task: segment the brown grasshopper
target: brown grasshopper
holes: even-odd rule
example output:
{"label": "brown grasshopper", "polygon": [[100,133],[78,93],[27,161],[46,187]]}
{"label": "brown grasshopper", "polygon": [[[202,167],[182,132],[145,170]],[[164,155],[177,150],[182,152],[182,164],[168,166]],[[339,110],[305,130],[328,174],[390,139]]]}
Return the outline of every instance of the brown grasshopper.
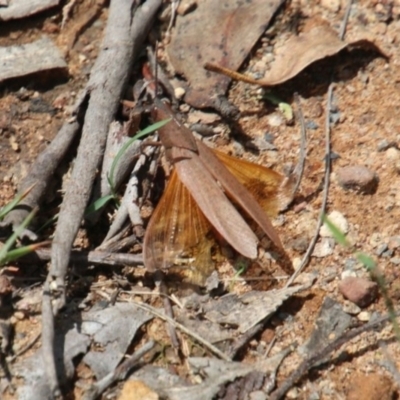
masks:
{"label": "brown grasshopper", "polygon": [[202,284],[215,267],[212,255],[216,234],[221,237],[240,254],[252,260],[257,259],[259,239],[239,212],[238,207],[261,228],[262,232],[270,239],[273,245],[285,259],[282,266],[288,273],[294,272],[291,263],[284,251],[281,241],[268,216],[274,216],[290,202],[293,196],[291,180],[268,168],[232,157],[208,147],[193,136],[192,132],[176,119],[168,106],[156,97],[152,114],[154,122],[169,118],[173,120],[158,131],[168,159],[174,168],[166,189],[153,214],[147,227],[143,245],[144,264],[150,272],[158,270],[180,272],[193,283]]}

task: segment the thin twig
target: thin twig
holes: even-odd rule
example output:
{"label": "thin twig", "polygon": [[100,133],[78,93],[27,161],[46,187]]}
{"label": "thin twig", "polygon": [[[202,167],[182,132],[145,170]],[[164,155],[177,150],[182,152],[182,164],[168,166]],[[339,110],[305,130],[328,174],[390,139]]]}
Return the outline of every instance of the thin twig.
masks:
{"label": "thin twig", "polygon": [[[70,261],[74,263],[80,263],[85,265],[92,264],[115,266],[119,265],[130,266],[138,266],[143,265],[143,258],[142,254],[116,253],[105,251],[98,251],[96,250],[87,252],[81,251],[72,251],[70,254]],[[39,249],[17,260],[21,263],[44,262],[51,260],[51,249]]]}
{"label": "thin twig", "polygon": [[324,178],[323,197],[319,215],[317,224],[314,235],[301,262],[299,267],[286,283],[285,287],[289,287],[293,283],[297,276],[301,273],[303,269],[308,263],[317,241],[319,236],[319,232],[323,222],[323,217],[325,213],[328,196],[329,188],[329,179],[331,170],[330,147],[330,123],[331,107],[333,88],[333,83],[331,83],[328,89],[327,100],[327,106],[325,124],[325,171]]}
{"label": "thin twig", "polygon": [[171,15],[168,27],[166,32],[169,33],[173,26],[175,22],[176,16],[176,12],[179,5],[180,0],[171,0]]}
{"label": "thin twig", "polygon": [[[340,337],[303,361],[299,366],[285,381],[280,388],[273,392],[270,397],[270,400],[278,400],[282,398],[295,383],[317,363],[325,359],[328,355],[342,346],[360,334],[372,329],[376,328],[382,324],[387,322],[391,318],[388,316],[384,316],[375,321],[370,322],[362,326],[346,332]],[[395,314],[400,316],[400,311]]]}
{"label": "thin twig", "polygon": [[54,324],[54,319],[51,300],[53,296],[50,291],[50,285],[49,281],[45,281],[42,299],[42,351],[43,363],[45,372],[50,390],[54,398],[60,396],[61,392],[59,387],[54,350],[54,339],[55,335]]}
{"label": "thin twig", "polygon": [[[286,284],[286,287],[290,286],[308,263],[318,238],[320,229],[322,225],[322,220],[325,213],[328,195],[329,185],[329,180],[331,167],[330,150],[330,117],[333,88],[333,72],[332,70],[331,83],[328,89],[327,100],[327,106],[325,122],[325,169],[323,193],[323,198],[315,233],[303,258],[298,268],[290,278]],[[352,0],[348,0],[346,11],[342,22],[340,31],[338,35],[341,40],[343,41],[351,9]]]}
{"label": "thin twig", "polygon": [[265,325],[266,321],[264,321],[254,326],[246,332],[233,342],[228,351],[228,354],[231,359],[234,359],[238,352],[256,335],[263,330]]}
{"label": "thin twig", "polygon": [[168,94],[170,98],[174,105],[178,103],[176,98],[174,89],[165,73],[157,62],[156,55],[151,46],[147,46],[147,54],[151,69],[154,77],[157,77],[157,84],[160,82],[165,90]]}
{"label": "thin twig", "polygon": [[[162,296],[165,313],[171,320],[174,320],[174,315],[171,301],[168,295],[168,290],[164,278],[164,274],[160,271],[156,271],[155,276],[155,280],[159,287],[159,291]],[[180,344],[174,324],[167,323],[169,336],[170,336],[171,342],[174,348],[178,351]]]}
{"label": "thin twig", "polygon": [[[325,212],[328,197],[329,185],[329,180],[331,168],[330,147],[330,124],[331,108],[333,88],[333,70],[331,76],[331,82],[328,89],[327,98],[327,106],[325,122],[325,171],[324,178],[323,197],[318,220],[314,236],[310,243],[308,248],[297,270],[290,278],[285,286],[288,287],[297,277],[308,263],[317,241]],[[367,329],[369,324],[349,332],[314,355],[301,363],[291,376],[285,380],[281,387],[272,394],[270,399],[277,400],[284,396],[287,392],[300,378],[303,374],[309,370],[319,357],[324,357],[335,349],[339,347],[344,343]],[[340,39],[343,40],[350,12],[352,0],[349,0],[348,4],[339,35]],[[387,321],[388,317],[380,322]]]}
{"label": "thin twig", "polygon": [[130,223],[126,223],[124,227],[120,230],[120,232],[108,240],[107,241],[103,241],[100,246],[97,247],[96,250],[101,251],[108,251],[112,252],[117,251],[121,248],[125,248],[124,247],[120,247],[121,242],[125,240],[132,241],[132,245],[133,244],[137,241],[136,235],[132,235],[125,238],[124,237],[131,229],[131,225]]}
{"label": "thin twig", "polygon": [[300,186],[302,179],[304,171],[306,156],[306,147],[307,135],[306,128],[299,97],[295,92],[294,97],[297,107],[297,117],[299,121],[301,130],[301,136],[300,151],[298,163],[295,169],[294,173],[297,178],[293,191],[293,196],[298,190]]}
{"label": "thin twig", "polygon": [[40,338],[41,337],[41,333],[38,333],[33,339],[22,348],[15,354],[6,361],[12,362],[16,359],[34,346]]}
{"label": "thin twig", "polygon": [[340,39],[340,40],[344,40],[344,38],[348,22],[350,15],[352,4],[352,0],[348,0],[347,6],[346,9],[345,14],[342,21],[340,30],[338,35]]}
{"label": "thin twig", "polygon": [[150,312],[158,317],[163,320],[168,322],[173,325],[180,330],[190,336],[203,345],[216,355],[222,359],[226,361],[231,361],[231,358],[223,353],[216,347],[212,344],[183,325],[169,317],[164,314],[155,308],[149,305],[142,303],[134,302],[138,307]]}
{"label": "thin twig", "polygon": [[138,350],[131,356],[118,366],[110,373],[96,383],[92,385],[84,395],[82,400],[94,400],[109,387],[116,382],[125,379],[128,374],[138,363],[141,358],[146,354],[153,349],[156,343],[152,339]]}

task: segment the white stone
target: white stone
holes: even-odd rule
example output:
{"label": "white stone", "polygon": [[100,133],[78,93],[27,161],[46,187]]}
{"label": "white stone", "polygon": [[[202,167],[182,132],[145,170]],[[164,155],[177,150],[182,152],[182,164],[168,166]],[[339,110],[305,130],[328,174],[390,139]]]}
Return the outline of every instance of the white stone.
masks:
{"label": "white stone", "polygon": [[191,113],[189,113],[187,122],[190,124],[199,123],[199,122],[205,124],[212,124],[217,122],[221,120],[221,118],[218,114],[214,113],[205,112],[197,110],[193,110]]}
{"label": "white stone", "polygon": [[355,271],[348,269],[344,270],[341,274],[341,280],[344,280],[345,278],[352,277],[358,277],[357,273]]}
{"label": "white stone", "polygon": [[293,267],[297,271],[300,266],[302,261],[302,259],[298,257],[294,257],[292,261]]}
{"label": "white stone", "polygon": [[284,121],[282,116],[280,114],[274,113],[270,115],[267,117],[268,123],[271,127],[278,127],[282,125]]}
{"label": "white stone", "polygon": [[178,100],[182,99],[186,92],[185,89],[181,87],[178,87],[174,89],[174,92],[175,96]]}
{"label": "white stone", "polygon": [[357,317],[360,321],[364,322],[368,322],[369,321],[371,317],[371,313],[367,311],[363,311],[359,313]]}
{"label": "white stone", "polygon": [[[347,234],[349,230],[349,225],[346,219],[343,214],[338,211],[334,210],[327,216],[330,221],[344,234]],[[321,228],[319,233],[321,237],[333,237],[333,235],[329,228],[324,224]]]}
{"label": "white stone", "polygon": [[322,258],[332,254],[333,253],[334,245],[334,240],[330,238],[322,238],[322,240],[316,244],[312,256],[319,258]]}
{"label": "white stone", "polygon": [[351,315],[357,315],[361,312],[361,308],[355,304],[349,301],[345,301],[343,305],[343,311]]}
{"label": "white stone", "polygon": [[400,152],[396,148],[390,147],[392,148],[387,149],[385,154],[387,159],[392,161],[396,161],[399,160],[400,156]]}

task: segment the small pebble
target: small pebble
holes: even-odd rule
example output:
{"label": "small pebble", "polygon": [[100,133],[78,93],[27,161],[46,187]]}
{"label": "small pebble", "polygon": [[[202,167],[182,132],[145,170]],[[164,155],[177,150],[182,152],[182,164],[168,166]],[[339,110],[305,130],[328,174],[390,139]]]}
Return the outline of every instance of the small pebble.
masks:
{"label": "small pebble", "polygon": [[286,393],[286,397],[289,399],[297,399],[299,396],[300,395],[299,390],[297,387],[293,387]]}
{"label": "small pebble", "polygon": [[379,245],[375,252],[376,255],[378,256],[382,256],[383,253],[388,249],[388,245],[386,243],[382,243],[384,244]]}
{"label": "small pebble", "polygon": [[15,150],[13,151],[18,152],[20,149],[20,147],[17,141],[15,136],[13,135],[11,136],[10,136],[9,140],[12,150]]}
{"label": "small pebble", "polygon": [[357,260],[354,258],[347,258],[345,261],[345,268],[348,269],[352,270],[357,264]]}
{"label": "small pebble", "polygon": [[174,94],[177,100],[178,98],[178,100],[182,99],[186,92],[184,88],[180,87],[178,87],[174,89]]}
{"label": "small pebble", "polygon": [[316,123],[312,120],[306,122],[306,128],[310,130],[315,130],[319,128],[318,124]]}
{"label": "small pebble", "polygon": [[298,270],[298,269],[300,266],[302,262],[302,259],[299,257],[294,257],[292,261],[293,266],[294,270]]}
{"label": "small pebble", "polygon": [[282,116],[280,114],[274,113],[268,116],[268,122],[269,126],[276,127],[278,127],[282,125],[284,121]]}
{"label": "small pebble", "polygon": [[221,118],[218,114],[214,113],[210,113],[197,110],[195,110],[190,113],[189,113],[187,121],[190,124],[199,123],[208,124],[212,124],[220,121],[222,119]]}
{"label": "small pebble", "polygon": [[255,149],[261,151],[265,151],[267,150],[272,151],[276,151],[277,147],[269,142],[264,140],[262,137],[256,137],[256,138],[252,140],[247,142],[246,145],[249,148]]}
{"label": "small pebble", "polygon": [[389,249],[387,250],[381,254],[381,257],[385,258],[389,258],[393,256],[394,252],[393,250]]}
{"label": "small pebble", "polygon": [[311,392],[308,396],[308,400],[321,400],[321,398],[318,392],[314,390],[314,391]]}
{"label": "small pebble", "polygon": [[17,320],[21,320],[20,321],[25,319],[25,313],[21,311],[17,311],[16,312],[15,311],[13,315]]}
{"label": "small pebble", "polygon": [[179,110],[183,113],[188,113],[190,110],[190,106],[187,104],[182,104],[179,106]]}
{"label": "small pebble", "polygon": [[345,301],[343,305],[343,311],[350,315],[357,315],[361,312],[361,308],[355,304],[349,301]]}
{"label": "small pebble", "polygon": [[214,131],[213,127],[211,126],[199,123],[194,123],[189,126],[190,130],[194,131],[202,136],[206,137],[208,136],[212,136],[215,134]]}
{"label": "small pebble", "polygon": [[378,152],[382,152],[387,150],[390,148],[395,146],[396,144],[396,143],[392,141],[388,141],[387,139],[382,139],[378,144],[377,148]]}
{"label": "small pebble", "polygon": [[371,317],[371,313],[367,311],[362,311],[358,314],[357,319],[363,322],[367,322],[370,321]]}
{"label": "small pebble", "polygon": [[197,6],[197,2],[194,0],[185,0],[187,1],[182,1],[178,3],[179,5],[177,9],[177,13],[182,16],[188,14],[188,13],[193,11]]}
{"label": "small pebble", "polygon": [[275,138],[273,134],[267,132],[267,133],[264,134],[264,140],[272,144],[274,142]]}
{"label": "small pebble", "polygon": [[344,189],[355,189],[362,193],[371,193],[375,191],[377,186],[378,180],[376,174],[365,166],[357,165],[342,167],[337,170],[336,175],[339,185]]}
{"label": "small pebble", "polygon": [[339,282],[339,290],[345,298],[361,307],[365,307],[372,303],[376,297],[378,290],[377,284],[371,281],[364,278],[356,277],[348,277]]}
{"label": "small pebble", "polygon": [[398,161],[400,158],[400,151],[393,147],[391,147],[387,149],[385,153],[387,159],[391,161]]}
{"label": "small pebble", "polygon": [[358,276],[356,272],[356,271],[349,269],[344,270],[341,274],[341,279],[344,280],[349,277],[356,277]]}
{"label": "small pebble", "polygon": [[391,250],[395,250],[399,248],[400,246],[400,236],[392,236],[394,237],[390,237],[388,243],[388,248]]}
{"label": "small pebble", "polygon": [[390,259],[390,262],[396,265],[400,265],[400,258],[398,257],[394,257]]}
{"label": "small pebble", "polygon": [[255,390],[250,393],[248,399],[251,400],[266,400],[267,398],[267,396],[265,392],[261,390]]}
{"label": "small pebble", "polygon": [[296,251],[300,253],[305,253],[305,252],[307,249],[309,244],[309,240],[307,237],[303,236],[299,236],[299,237],[293,239],[288,243],[288,247],[290,247],[294,249]]}
{"label": "small pebble", "polygon": [[376,247],[383,243],[383,239],[382,234],[378,232],[374,232],[371,236],[369,240],[369,244],[373,247],[375,248]]}
{"label": "small pebble", "polygon": [[242,156],[244,153],[244,149],[243,145],[238,142],[235,141],[233,144],[233,149],[235,157],[236,156]]}
{"label": "small pebble", "polygon": [[[344,234],[347,234],[349,230],[349,225],[346,219],[342,213],[336,210],[334,210],[327,216],[330,221]],[[326,224],[324,224],[321,228],[319,233],[321,237],[333,237],[333,234]]]}
{"label": "small pebble", "polygon": [[333,124],[335,124],[340,121],[341,115],[342,114],[338,111],[336,112],[331,112],[330,117],[330,122]]}
{"label": "small pebble", "polygon": [[334,247],[335,243],[334,239],[330,238],[322,238],[322,240],[316,244],[316,245],[312,254],[312,256],[319,258],[322,258],[332,254],[333,252]]}
{"label": "small pebble", "polygon": [[333,160],[339,159],[341,158],[340,154],[336,153],[332,151],[331,153],[330,151],[330,159]]}

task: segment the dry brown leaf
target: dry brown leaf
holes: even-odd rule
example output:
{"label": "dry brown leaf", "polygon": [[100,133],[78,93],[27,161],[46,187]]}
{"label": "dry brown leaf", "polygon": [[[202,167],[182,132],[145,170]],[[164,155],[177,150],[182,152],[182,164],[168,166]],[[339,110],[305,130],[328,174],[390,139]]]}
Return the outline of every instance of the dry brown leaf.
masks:
{"label": "dry brown leaf", "polygon": [[364,47],[371,48],[386,57],[388,57],[377,45],[365,36],[353,39],[346,42],[339,39],[338,35],[333,29],[326,25],[321,25],[307,32],[291,38],[280,48],[272,65],[265,78],[258,80],[240,74],[236,74],[235,71],[229,71],[218,67],[222,66],[212,62],[205,65],[208,70],[227,74],[231,76],[232,78],[261,86],[274,86],[285,82],[294,77],[314,62],[336,54],[348,47]]}
{"label": "dry brown leaf", "polygon": [[250,2],[245,2],[238,0],[232,0],[220,2],[213,0],[203,0],[198,3],[196,10],[184,16],[177,16],[176,27],[172,34],[171,42],[167,49],[170,60],[176,71],[185,76],[190,85],[184,100],[194,107],[201,108],[213,106],[215,97],[226,92],[230,79],[224,76],[207,72],[203,68],[204,62],[212,62],[235,70],[238,69],[256,42],[267,27],[271,18],[283,1],[279,0],[254,0]]}
{"label": "dry brown leaf", "polygon": [[259,84],[265,86],[271,86],[279,84],[291,79],[312,63],[316,61],[336,54],[348,46],[354,46],[371,47],[378,52],[383,53],[374,43],[366,39],[362,38],[348,42],[340,40],[336,32],[328,26],[325,25],[315,28],[308,32],[292,38],[282,47],[265,79],[260,80]]}

